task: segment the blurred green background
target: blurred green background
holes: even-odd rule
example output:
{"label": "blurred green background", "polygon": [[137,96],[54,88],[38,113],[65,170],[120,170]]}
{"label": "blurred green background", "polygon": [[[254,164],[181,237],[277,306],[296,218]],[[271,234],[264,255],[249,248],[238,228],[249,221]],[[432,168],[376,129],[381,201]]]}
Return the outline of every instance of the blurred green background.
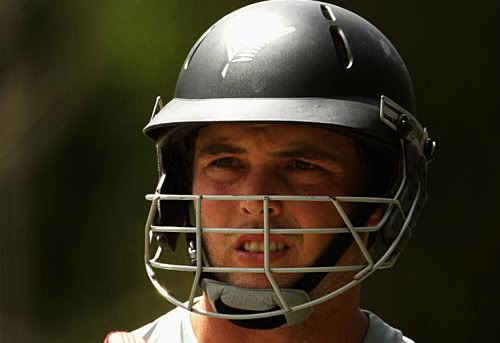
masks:
{"label": "blurred green background", "polygon": [[[143,194],[153,191],[156,180],[154,145],[140,131],[149,118],[155,97],[171,98],[180,66],[194,41],[218,18],[252,1],[203,1],[129,0],[92,2],[80,0],[58,1],[0,0],[0,342],[99,342],[112,329],[134,329],[172,308],[153,290],[143,268],[143,229],[148,207]],[[500,225],[498,191],[499,126],[498,3],[479,0],[472,3],[452,1],[341,1],[335,2],[363,16],[380,28],[397,46],[413,77],[419,113],[440,147],[430,173],[430,200],[413,238],[395,268],[374,275],[364,288],[363,304],[419,342],[465,342],[498,341],[496,330],[500,297],[498,289]]]}

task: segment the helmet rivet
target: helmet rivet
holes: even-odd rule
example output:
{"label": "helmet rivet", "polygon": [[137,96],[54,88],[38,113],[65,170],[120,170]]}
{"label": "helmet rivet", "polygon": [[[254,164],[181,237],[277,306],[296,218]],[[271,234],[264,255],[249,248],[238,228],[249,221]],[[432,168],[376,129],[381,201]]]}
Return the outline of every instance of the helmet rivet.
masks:
{"label": "helmet rivet", "polygon": [[407,137],[413,129],[413,127],[410,122],[407,116],[403,114],[399,119],[398,127],[398,131],[401,136],[403,137]]}
{"label": "helmet rivet", "polygon": [[428,161],[432,161],[433,157],[434,158],[436,146],[436,142],[430,138],[427,138],[424,144],[424,154],[427,160]]}

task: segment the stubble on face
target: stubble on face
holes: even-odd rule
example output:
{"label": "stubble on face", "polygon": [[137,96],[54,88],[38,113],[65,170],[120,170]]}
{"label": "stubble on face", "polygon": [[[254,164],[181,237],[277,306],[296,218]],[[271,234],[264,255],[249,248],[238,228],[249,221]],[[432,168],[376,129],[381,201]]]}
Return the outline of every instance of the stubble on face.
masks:
{"label": "stubble on face", "polygon": [[[362,187],[363,170],[351,139],[320,128],[288,125],[241,125],[219,124],[206,127],[200,130],[195,145],[193,194],[245,195],[355,195]],[[271,202],[270,207],[270,228],[321,228],[346,226],[331,203],[301,202]],[[202,205],[202,226],[208,228],[263,228],[262,202],[257,201],[205,201]],[[287,245],[286,252],[271,261],[272,267],[311,267],[329,246],[334,238],[332,234],[303,234],[299,235],[283,235]],[[237,243],[245,235],[233,234],[203,233],[204,247],[211,265],[223,267],[256,267],[253,259],[242,251]],[[222,281],[242,287],[257,288],[270,288],[270,283],[263,273],[221,273],[216,276]],[[280,287],[290,287],[303,275],[299,273],[272,273]]]}

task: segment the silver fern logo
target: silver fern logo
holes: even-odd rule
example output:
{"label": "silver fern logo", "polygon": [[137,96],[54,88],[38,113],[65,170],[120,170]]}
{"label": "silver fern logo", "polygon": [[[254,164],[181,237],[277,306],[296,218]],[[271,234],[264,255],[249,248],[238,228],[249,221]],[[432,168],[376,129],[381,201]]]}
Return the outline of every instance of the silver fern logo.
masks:
{"label": "silver fern logo", "polygon": [[292,26],[277,26],[274,22],[274,25],[264,25],[260,26],[260,30],[254,31],[250,34],[246,32],[241,35],[235,35],[233,40],[229,40],[227,47],[227,61],[221,73],[223,78],[226,76],[228,69],[231,64],[238,63],[252,62],[255,58],[267,45],[276,40],[284,37],[297,30]]}

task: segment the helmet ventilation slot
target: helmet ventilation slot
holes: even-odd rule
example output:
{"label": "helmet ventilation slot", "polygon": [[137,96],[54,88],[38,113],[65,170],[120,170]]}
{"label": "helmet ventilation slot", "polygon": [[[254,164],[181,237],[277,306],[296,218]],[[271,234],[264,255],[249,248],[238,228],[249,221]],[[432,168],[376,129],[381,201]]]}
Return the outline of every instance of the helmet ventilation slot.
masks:
{"label": "helmet ventilation slot", "polygon": [[320,8],[324,17],[329,20],[334,21],[336,21],[336,18],[332,11],[331,7],[327,6],[322,4],[321,6],[320,4]]}
{"label": "helmet ventilation slot", "polygon": [[330,28],[330,32],[336,51],[339,63],[344,69],[348,69],[352,67],[353,61],[353,57],[345,36],[342,30],[336,25],[332,25]]}

